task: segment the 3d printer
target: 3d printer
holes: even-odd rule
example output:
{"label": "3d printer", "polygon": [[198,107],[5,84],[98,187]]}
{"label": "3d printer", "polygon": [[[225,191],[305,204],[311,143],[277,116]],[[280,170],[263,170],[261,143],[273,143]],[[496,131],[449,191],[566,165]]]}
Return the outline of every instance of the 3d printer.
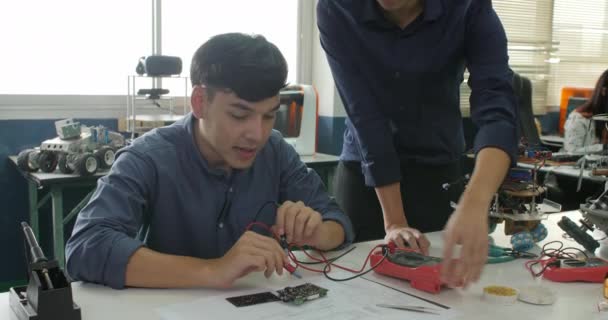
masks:
{"label": "3d printer", "polygon": [[276,116],[274,128],[280,132],[288,143],[294,147],[298,154],[303,155],[312,155],[316,152],[318,112],[318,97],[315,88],[310,85],[293,85],[287,87],[280,91],[280,106]]}

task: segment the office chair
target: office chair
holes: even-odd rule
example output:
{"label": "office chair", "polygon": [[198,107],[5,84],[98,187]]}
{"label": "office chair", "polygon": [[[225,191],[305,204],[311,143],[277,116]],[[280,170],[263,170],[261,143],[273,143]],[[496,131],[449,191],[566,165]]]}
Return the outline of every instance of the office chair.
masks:
{"label": "office chair", "polygon": [[517,108],[519,120],[518,130],[520,136],[524,137],[528,143],[529,146],[543,146],[535,123],[532,105],[532,85],[530,79],[522,76],[514,72],[513,81],[513,87],[517,102]]}

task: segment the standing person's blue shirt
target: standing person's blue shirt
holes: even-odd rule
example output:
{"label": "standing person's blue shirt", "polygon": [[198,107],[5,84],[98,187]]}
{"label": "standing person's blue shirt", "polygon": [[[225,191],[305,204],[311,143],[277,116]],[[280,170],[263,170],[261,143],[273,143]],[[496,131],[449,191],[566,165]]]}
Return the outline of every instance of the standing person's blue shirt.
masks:
{"label": "standing person's blue shirt", "polygon": [[506,40],[503,29],[488,0],[424,0],[424,12],[404,30],[388,22],[374,0],[320,0],[317,9],[321,43],[326,52],[341,97],[348,115],[341,159],[348,161],[361,161],[367,186],[381,186],[400,180],[400,160],[408,159],[431,164],[444,164],[458,160],[465,148],[460,107],[460,86],[466,66],[470,72],[469,84],[472,89],[471,102],[471,118],[479,130],[474,143],[475,152],[489,146],[500,148],[510,155],[514,164],[517,146],[515,102],[511,85],[512,77],[505,48]]}
{"label": "standing person's blue shirt", "polygon": [[[514,164],[517,147],[517,119],[516,102],[512,86],[513,74],[508,65],[507,38],[499,18],[493,9],[491,0],[319,0],[317,7],[317,17],[320,39],[348,117],[340,163],[336,171],[334,194],[338,203],[352,220],[358,241],[380,238],[427,252],[430,244],[422,232],[444,230],[444,244],[442,278],[450,286],[464,286],[479,279],[487,255],[488,208],[510,165]],[[460,86],[463,81],[465,68],[469,71],[471,118],[479,130],[474,141],[475,168],[465,190],[460,182],[445,190],[444,184],[463,180],[460,160],[465,147],[460,104]],[[452,251],[456,242],[462,245],[461,260],[453,260]]]}
{"label": "standing person's blue shirt", "polygon": [[[222,170],[211,168],[198,150],[193,137],[193,118],[191,114],[171,126],[157,129],[134,141],[132,145],[120,151],[110,173],[99,180],[97,189],[88,204],[79,215],[71,237],[67,244],[67,271],[74,279],[106,284],[115,288],[125,287],[125,270],[130,257],[141,245],[162,253],[208,259],[221,257],[231,248],[254,219],[269,225],[274,225],[276,208],[268,204],[256,215],[266,202],[302,201],[323,215],[323,220],[333,220],[341,224],[345,231],[345,245],[351,243],[354,237],[350,221],[327,195],[319,177],[315,172],[307,168],[293,148],[283,140],[278,132],[273,132],[251,167],[244,170],[236,170],[229,176]],[[137,239],[138,232],[144,223],[148,225],[144,241]]]}

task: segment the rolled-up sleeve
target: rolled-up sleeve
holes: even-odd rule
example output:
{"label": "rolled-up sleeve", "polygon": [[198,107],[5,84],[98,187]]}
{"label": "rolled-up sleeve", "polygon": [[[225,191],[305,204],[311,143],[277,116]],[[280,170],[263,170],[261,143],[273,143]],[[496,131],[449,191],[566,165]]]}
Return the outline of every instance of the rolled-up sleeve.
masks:
{"label": "rolled-up sleeve", "polygon": [[504,29],[489,0],[476,1],[470,8],[465,39],[465,50],[467,65],[470,75],[468,83],[472,92],[470,97],[471,113],[472,120],[479,129],[473,145],[476,153],[487,147],[499,148],[508,154],[513,166],[517,161],[516,156],[518,143],[516,102],[512,85],[513,74],[508,65],[507,40]]}
{"label": "rolled-up sleeve", "polygon": [[335,9],[330,1],[320,0],[317,6],[318,26],[320,34],[320,42],[325,52],[339,93],[349,119],[353,126],[349,128],[354,135],[362,160],[362,167],[366,185],[371,186],[381,186],[400,181],[401,177],[399,159],[393,143],[393,138],[389,121],[377,105],[379,100],[374,97],[360,72],[356,62],[352,58],[356,51],[352,43],[345,38],[353,31],[344,30],[344,24],[337,18]]}
{"label": "rolled-up sleeve", "polygon": [[119,153],[117,159],[108,175],[99,179],[96,190],[88,203],[78,215],[72,234],[66,246],[67,272],[75,280],[80,280],[108,285],[113,288],[124,288],[125,282],[126,267],[131,255],[144,244],[136,238],[137,233],[142,225],[144,209],[155,176],[153,166],[140,155],[129,151]]}
{"label": "rolled-up sleeve", "polygon": [[353,228],[349,217],[342,211],[334,200],[329,197],[321,179],[315,171],[309,168],[301,161],[300,157],[292,146],[288,144],[281,139],[279,146],[279,155],[281,159],[280,165],[281,169],[280,188],[280,201],[301,201],[307,206],[313,209],[321,214],[324,221],[332,220],[340,224],[344,230],[345,238],[344,243],[336,249],[343,248],[353,243],[355,237]]}

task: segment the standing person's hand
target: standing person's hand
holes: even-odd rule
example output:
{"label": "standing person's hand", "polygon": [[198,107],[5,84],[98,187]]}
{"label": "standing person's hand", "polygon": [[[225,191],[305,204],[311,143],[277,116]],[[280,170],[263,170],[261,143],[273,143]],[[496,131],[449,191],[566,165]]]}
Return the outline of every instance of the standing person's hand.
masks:
{"label": "standing person's hand", "polygon": [[[470,204],[461,201],[447,223],[444,232],[444,239],[443,260],[441,274],[442,281],[452,287],[466,287],[471,283],[477,281],[487,260],[488,248],[488,205],[481,203]],[[462,245],[459,258],[453,259],[454,247],[458,244]]]}
{"label": "standing person's hand", "polygon": [[399,226],[389,227],[386,231],[385,242],[394,242],[397,246],[402,248],[408,246],[413,249],[418,250],[424,255],[428,255],[428,250],[430,246],[430,242],[425,235],[416,229],[408,227]]}

